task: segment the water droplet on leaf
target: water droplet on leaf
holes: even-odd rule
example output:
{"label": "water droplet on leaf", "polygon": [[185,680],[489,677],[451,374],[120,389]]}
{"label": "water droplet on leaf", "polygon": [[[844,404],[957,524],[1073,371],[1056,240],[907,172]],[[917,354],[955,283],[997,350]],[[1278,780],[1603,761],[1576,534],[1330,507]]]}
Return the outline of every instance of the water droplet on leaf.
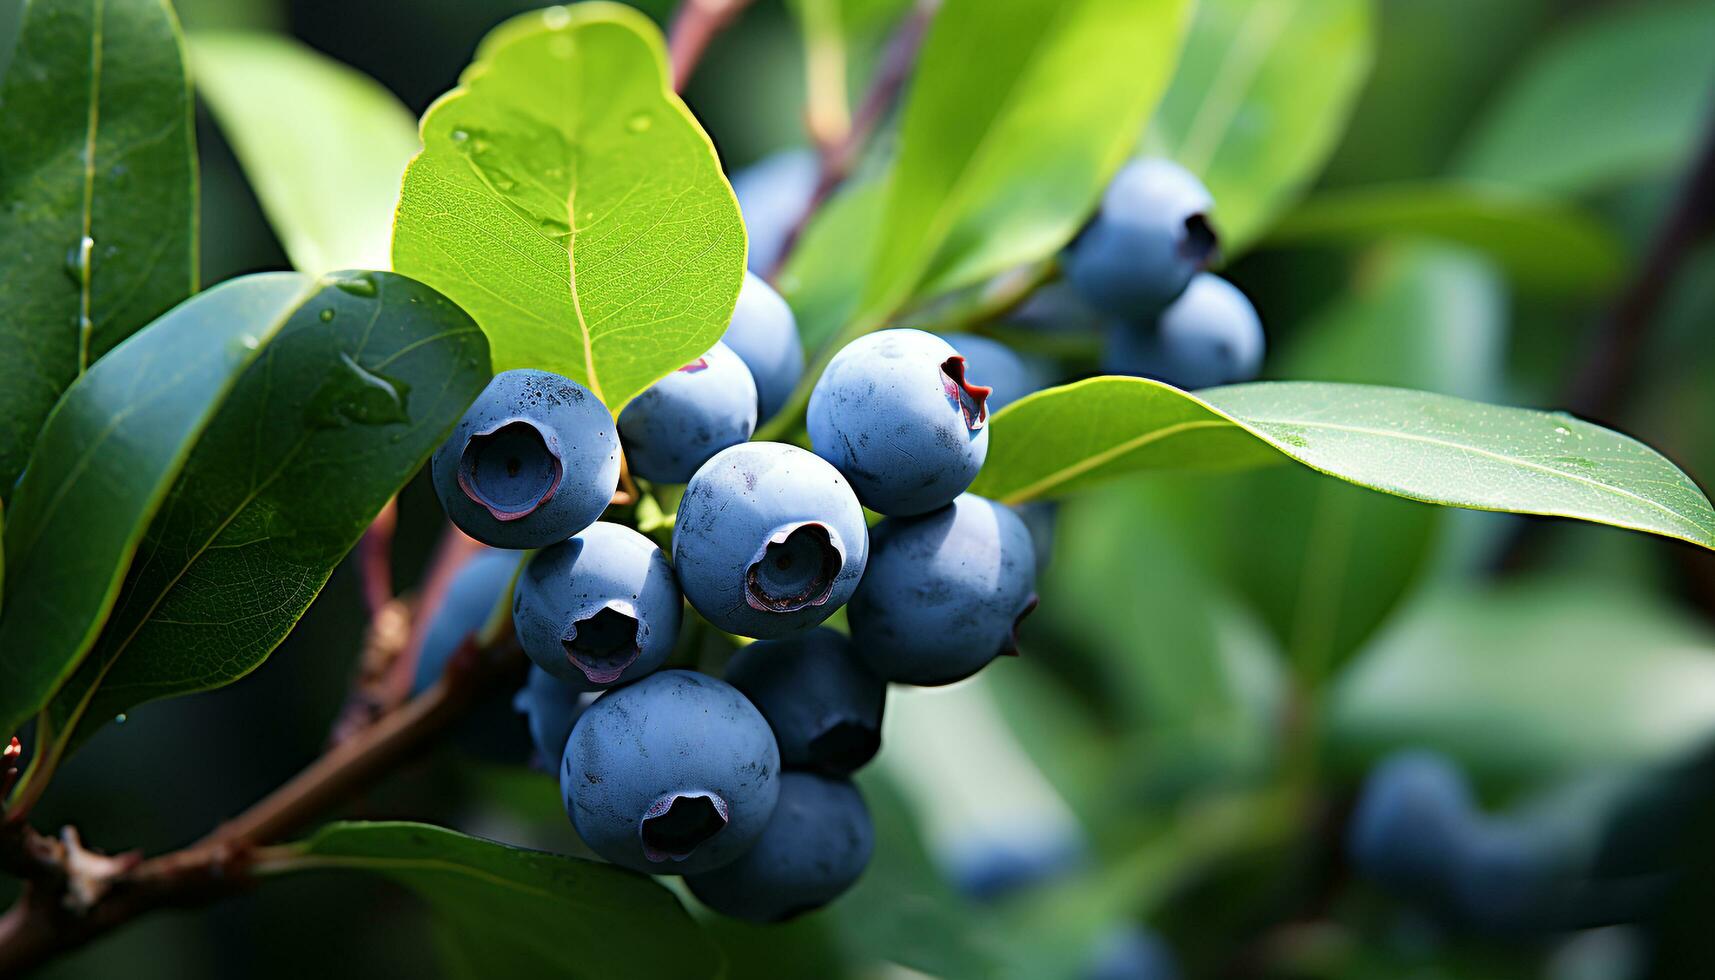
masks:
{"label": "water droplet on leaf", "polygon": [[321,311],[318,318],[324,323],[332,321],[335,317],[335,310],[331,308],[326,308]]}
{"label": "water droplet on leaf", "polygon": [[64,269],[73,282],[81,288],[86,282],[90,268],[90,258],[95,243],[92,237],[82,236],[67,252]]}
{"label": "water droplet on leaf", "polygon": [[544,26],[551,30],[558,30],[567,27],[571,21],[571,13],[563,6],[545,8],[541,13]]}
{"label": "water droplet on leaf", "polygon": [[331,277],[332,284],[341,290],[351,295],[369,298],[377,295],[378,289],[375,279],[368,273],[355,273]]}
{"label": "water droplet on leaf", "polygon": [[340,352],[338,368],[331,370],[327,379],[309,402],[307,417],[311,425],[321,428],[339,428],[351,423],[372,425],[408,422],[407,400],[409,385],[365,368],[349,355]]}
{"label": "water droplet on leaf", "polygon": [[647,113],[640,113],[633,116],[627,121],[627,129],[634,133],[640,133],[648,130],[652,124],[652,119]]}

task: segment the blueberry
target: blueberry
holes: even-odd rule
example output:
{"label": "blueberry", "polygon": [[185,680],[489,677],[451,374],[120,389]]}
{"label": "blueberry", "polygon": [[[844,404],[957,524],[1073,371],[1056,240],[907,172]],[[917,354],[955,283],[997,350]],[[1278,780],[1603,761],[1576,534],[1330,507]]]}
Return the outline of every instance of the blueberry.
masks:
{"label": "blueberry", "polygon": [[1090,305],[1072,285],[1062,279],[1039,287],[1016,309],[1007,314],[1003,321],[1008,326],[1026,329],[1039,334],[1075,340],[1078,335],[1099,334],[1119,319]]}
{"label": "blueberry", "polygon": [[999,341],[975,335],[950,333],[938,335],[965,358],[965,369],[970,376],[979,379],[991,389],[986,403],[990,413],[997,413],[1008,404],[1051,384],[1048,365],[1038,359],[1020,355]]}
{"label": "blueberry", "polygon": [[887,685],[856,659],[845,636],[824,627],[796,636],[751,644],[735,655],[726,668],[725,678],[747,696],[770,723],[778,742],[783,765],[847,776],[871,760],[880,746],[880,727]]}
{"label": "blueberry", "polygon": [[745,361],[724,344],[718,343],[704,355],[678,369],[637,396],[621,411],[618,426],[633,473],[645,479],[667,483],[683,483],[716,452],[749,439],[757,423],[757,390]]}
{"label": "blueberry", "polygon": [[1167,381],[1183,388],[1192,389],[1252,380],[1258,375],[1264,354],[1265,340],[1261,321],[1249,300],[1232,283],[1210,273],[1195,276],[1183,295],[1162,313],[1157,329]]}
{"label": "blueberry", "polygon": [[1400,896],[1439,902],[1449,888],[1450,867],[1461,852],[1478,818],[1464,775],[1446,757],[1430,752],[1405,752],[1386,759],[1366,778],[1347,833],[1347,848],[1356,871]]}
{"label": "blueberry", "polygon": [[855,650],[874,672],[890,681],[929,686],[945,684],[970,676],[999,654],[1016,652],[1016,626],[1036,606],[1034,550],[1027,527],[1009,507],[972,494],[963,494],[942,510],[914,518],[888,518],[873,528],[871,561],[847,611]]}
{"label": "blueberry", "polygon": [[712,870],[736,859],[757,842],[768,825],[780,789],[778,748],[765,720],[744,696],[723,681],[690,671],[668,669],[602,695],[577,719],[560,765],[561,791],[568,815],[583,841],[605,859],[630,869],[659,874],[691,874]]}
{"label": "blueberry", "polygon": [[945,341],[917,329],[887,329],[858,338],[836,354],[814,387],[805,419],[815,451],[845,474],[863,505],[887,515],[919,515],[945,505],[967,488],[979,472],[988,448],[988,389],[967,373],[964,359]]}
{"label": "blueberry", "polygon": [[1116,316],[1139,320],[1153,316],[1178,297],[1196,273],[1203,270],[1216,254],[1217,238],[1206,217],[1214,201],[1201,182],[1181,166],[1163,159],[1138,159],[1122,168],[1105,192],[1097,214],[1065,251],[1061,262],[1067,279],[1091,304]]}
{"label": "blueberry", "polygon": [[678,634],[682,611],[680,594],[665,554],[651,539],[623,525],[599,521],[572,538],[538,552],[527,564],[515,588],[514,622],[519,643],[535,664],[552,675],[584,691],[632,681],[657,669],[671,653]]}
{"label": "blueberry", "polygon": [[598,520],[617,488],[620,462],[619,441],[609,410],[584,387],[564,377],[541,371],[521,369],[497,374],[464,415],[449,438],[434,454],[431,468],[434,487],[449,518],[468,535],[492,546],[520,549],[543,547],[574,534]]}
{"label": "blueberry", "polygon": [[776,153],[733,175],[731,182],[745,224],[748,240],[747,268],[760,275],[767,275],[779,261],[788,236],[809,208],[819,175],[819,162],[815,153],[807,148]]}
{"label": "blueberry", "polygon": [[742,358],[752,374],[757,392],[758,420],[766,420],[779,411],[801,379],[804,369],[804,354],[795,318],[789,306],[768,283],[747,271],[731,322],[722,341]]}
{"label": "blueberry", "polygon": [[685,882],[697,899],[721,914],[758,923],[782,922],[825,905],[849,889],[862,874],[874,849],[874,833],[869,812],[858,790],[848,781],[805,772],[787,772],[781,777],[778,802],[770,821],[755,845],[739,859],[714,871],[688,875]]}
{"label": "blueberry", "polygon": [[557,767],[576,719],[591,702],[595,695],[581,692],[533,664],[529,670],[525,686],[518,691],[513,701],[514,709],[525,716],[532,741],[539,759],[550,772]]}
{"label": "blueberry", "polygon": [[673,535],[673,560],[686,598],[712,625],[733,634],[763,638],[781,637],[817,626],[849,599],[865,569],[869,540],[861,506],[846,481],[834,467],[808,451],[779,443],[748,443],[725,450],[706,463],[689,482],[678,509]]}
{"label": "blueberry", "polygon": [[1552,839],[1528,822],[1493,818],[1478,821],[1464,834],[1451,869],[1452,898],[1456,916],[1466,924],[1489,931],[1516,932],[1549,927],[1554,920],[1561,896],[1556,891],[1565,880],[1557,871]]}
{"label": "blueberry", "polygon": [[1082,976],[1086,980],[1175,980],[1180,976],[1177,961],[1170,948],[1154,933],[1136,926],[1127,926],[1110,930],[1095,946],[1091,960]]}
{"label": "blueberry", "polygon": [[512,582],[522,557],[519,552],[484,548],[465,562],[451,578],[440,604],[424,630],[412,684],[412,695],[421,694],[439,680],[452,656],[469,637],[481,631]]}
{"label": "blueberry", "polygon": [[1027,831],[1012,833],[1003,838],[982,834],[964,839],[950,849],[945,859],[947,874],[961,893],[979,902],[993,902],[1071,874],[1086,863],[1088,855],[1082,840],[1052,828],[1034,828]]}

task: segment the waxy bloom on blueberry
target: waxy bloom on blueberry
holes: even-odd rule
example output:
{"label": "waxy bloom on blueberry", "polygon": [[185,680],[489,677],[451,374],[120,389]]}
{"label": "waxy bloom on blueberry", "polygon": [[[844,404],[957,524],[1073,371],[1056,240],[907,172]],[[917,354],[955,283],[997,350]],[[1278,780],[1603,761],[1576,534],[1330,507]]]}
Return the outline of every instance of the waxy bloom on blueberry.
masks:
{"label": "waxy bloom on blueberry", "polygon": [[464,415],[449,438],[434,454],[431,468],[434,487],[449,518],[470,537],[497,547],[519,549],[544,547],[580,531],[598,519],[617,489],[620,463],[619,439],[611,415],[599,399],[574,381],[548,372],[520,369],[497,374]]}
{"label": "waxy bloom on blueberry", "polygon": [[599,521],[576,536],[537,553],[526,566],[515,589],[514,622],[518,639],[526,654],[539,668],[582,690],[603,688],[642,677],[659,667],[670,654],[677,638],[682,612],[681,597],[665,554],[651,539],[628,527]]}
{"label": "waxy bloom on blueberry", "polygon": [[1088,302],[1112,315],[1138,321],[1154,316],[1180,295],[1195,274],[1206,268],[1216,255],[1218,241],[1207,214],[1215,202],[1203,183],[1182,167],[1166,159],[1144,158],[1125,165],[1106,189],[1096,216],[1064,252],[1061,263],[1068,281]]}
{"label": "waxy bloom on blueberry", "polygon": [[878,750],[887,684],[856,659],[845,636],[831,629],[818,628],[798,636],[755,642],[739,651],[726,666],[725,677],[755,704],[773,728],[785,766],[812,769],[847,776],[868,762]]}
{"label": "waxy bloom on blueberry", "polygon": [[603,695],[577,718],[560,766],[561,792],[568,816],[586,844],[605,859],[634,870],[659,874],[692,874],[712,870],[737,859],[761,837],[774,811],[780,787],[779,755],[767,722],[741,693],[721,680],[690,671],[667,670]]}
{"label": "waxy bloom on blueberry", "polygon": [[848,600],[863,573],[868,553],[868,534],[861,506],[840,473],[819,457],[797,447],[775,443],[747,443],[724,450],[703,466],[688,484],[677,513],[673,534],[673,562],[686,598],[712,625],[734,634],[762,638],[782,637],[818,625]]}
{"label": "waxy bloom on blueberry", "polygon": [[679,368],[638,395],[622,410],[617,424],[633,474],[648,480],[667,483],[685,483],[705,461],[721,450],[749,440],[757,421],[757,390],[745,361],[724,344],[718,343],[704,355]]}

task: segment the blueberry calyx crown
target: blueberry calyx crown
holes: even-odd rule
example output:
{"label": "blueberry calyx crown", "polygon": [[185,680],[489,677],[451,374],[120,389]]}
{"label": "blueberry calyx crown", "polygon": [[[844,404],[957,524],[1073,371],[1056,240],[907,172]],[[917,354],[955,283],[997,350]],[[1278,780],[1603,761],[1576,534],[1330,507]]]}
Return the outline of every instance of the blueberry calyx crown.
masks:
{"label": "blueberry calyx crown", "polygon": [[726,827],[729,819],[728,805],[720,795],[706,790],[664,794],[653,803],[640,822],[639,829],[645,855],[650,862],[682,861]]}
{"label": "blueberry calyx crown", "polygon": [[530,420],[516,417],[501,421],[491,428],[473,433],[468,438],[459,458],[456,478],[460,490],[471,500],[484,508],[498,521],[514,521],[528,516],[552,499],[563,477],[562,461],[553,440]]}
{"label": "blueberry calyx crown", "polygon": [[761,611],[786,613],[825,603],[832,593],[834,582],[844,564],[844,551],[836,531],[822,522],[805,521],[783,525],[772,532],[747,568],[745,594],[748,605]]}
{"label": "blueberry calyx crown", "polygon": [[986,401],[992,392],[992,388],[969,382],[965,375],[965,359],[960,355],[955,355],[945,360],[940,367],[944,389],[949,398],[959,407],[968,430],[974,432],[982,429],[986,424],[988,416]]}
{"label": "blueberry calyx crown", "polygon": [[1185,218],[1183,223],[1184,235],[1177,246],[1180,256],[1192,263],[1199,270],[1206,269],[1217,260],[1219,253],[1219,237],[1205,213],[1197,212]]}
{"label": "blueberry calyx crown", "polygon": [[642,640],[648,629],[638,619],[634,605],[621,600],[611,600],[590,615],[575,619],[567,629],[561,641],[569,662],[592,684],[612,684],[641,656]]}

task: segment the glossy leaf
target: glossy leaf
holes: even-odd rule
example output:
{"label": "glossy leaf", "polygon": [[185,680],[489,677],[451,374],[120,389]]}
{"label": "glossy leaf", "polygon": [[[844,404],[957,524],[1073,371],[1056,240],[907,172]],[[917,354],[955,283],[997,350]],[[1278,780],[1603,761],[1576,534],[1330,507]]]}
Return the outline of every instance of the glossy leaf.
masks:
{"label": "glossy leaf", "polygon": [[1179,67],[1145,147],[1170,156],[1204,179],[1217,203],[1212,215],[1226,254],[1232,255],[1249,246],[1314,178],[1335,147],[1370,68],[1372,57],[1370,0],[1202,0]]}
{"label": "glossy leaf", "polygon": [[1455,169],[1468,178],[1512,183],[1561,193],[1589,193],[1624,181],[1667,173],[1696,147],[1715,102],[1715,8],[1704,2],[1618,5],[1554,36],[1520,67],[1510,85],[1472,129]]}
{"label": "glossy leaf", "polygon": [[1310,198],[1282,218],[1269,232],[1270,245],[1320,244],[1353,245],[1397,235],[1422,235],[1481,250],[1502,266],[1521,287],[1560,293],[1604,292],[1612,287],[1626,265],[1621,245],[1608,230],[1585,213],[1569,205],[1497,185],[1444,182],[1427,182],[1331,191]]}
{"label": "glossy leaf", "polygon": [[1396,496],[1449,506],[1570,517],[1663,535],[1715,549],[1715,511],[1697,485],[1665,459],[1636,440],[1562,413],[1487,405],[1436,394],[1365,385],[1305,382],[1256,383],[1204,390],[1199,397],[1144,378],[1100,377],[1035,393],[994,416],[988,458],[971,491],[1011,503],[1057,495],[1117,474],[1153,469],[1211,470],[1264,464],[1281,454],[1320,472]]}
{"label": "glossy leaf", "polygon": [[196,167],[192,112],[177,23],[165,0],[37,0],[28,5],[14,56],[0,91],[0,309],[0,455],[0,497],[9,500],[40,428],[60,394],[98,358],[196,289]]}
{"label": "glossy leaf", "polygon": [[1438,747],[1486,774],[1540,779],[1604,765],[1661,762],[1706,745],[1715,728],[1715,637],[1707,628],[1652,599],[1608,586],[1564,581],[1442,594],[1413,609],[1355,662],[1330,693],[1329,735],[1345,756],[1366,759],[1406,745]]}
{"label": "glossy leaf", "polygon": [[805,348],[814,352],[827,344],[854,317],[864,287],[866,266],[853,257],[871,255],[879,233],[886,187],[883,181],[871,180],[848,185],[817,212],[806,227],[778,281],[781,292],[792,306]]}
{"label": "glossy leaf", "polygon": [[314,280],[292,273],[271,273],[232,281],[195,296],[114,349],[75,382],[44,425],[28,468],[9,507],[5,549],[7,592],[0,613],[0,686],[0,732],[10,732],[43,704],[82,661],[114,602],[122,578],[147,527],[197,439],[240,374],[315,289]]}
{"label": "glossy leaf", "polygon": [[294,267],[311,275],[347,268],[382,269],[390,267],[389,247],[394,209],[404,168],[418,148],[415,118],[396,97],[376,81],[285,36],[259,33],[198,33],[191,37],[190,50],[199,92],[221,126]]}
{"label": "glossy leaf", "polygon": [[60,753],[75,747],[111,718],[141,702],[223,686],[256,669],[286,636],[384,504],[416,473],[491,377],[485,340],[470,318],[445,298],[406,277],[385,273],[339,273],[324,279],[241,376],[201,435],[144,537],[104,629],[81,666],[49,703],[38,738]]}
{"label": "glossy leaf", "polygon": [[745,231],[709,139],[670,88],[660,32],[640,13],[619,5],[595,2],[526,14],[504,23],[485,39],[458,87],[435,103],[422,120],[423,150],[407,168],[394,231],[394,268],[441,290],[471,313],[490,339],[496,371],[529,366],[561,373],[584,383],[615,411],[654,381],[707,350],[722,335],[733,310],[744,267]]}
{"label": "glossy leaf", "polygon": [[382,875],[410,888],[434,910],[448,974],[455,977],[600,978],[717,977],[724,971],[721,955],[669,891],[642,875],[602,863],[512,847],[426,824],[399,822],[332,823],[265,866],[265,874],[326,870],[356,871]]}
{"label": "glossy leaf", "polygon": [[1055,253],[1075,233],[1124,159],[1167,84],[1190,6],[1183,0],[948,0],[937,14],[924,44],[902,118],[899,156],[894,167],[862,307],[867,314],[884,317],[915,295],[942,292]]}

